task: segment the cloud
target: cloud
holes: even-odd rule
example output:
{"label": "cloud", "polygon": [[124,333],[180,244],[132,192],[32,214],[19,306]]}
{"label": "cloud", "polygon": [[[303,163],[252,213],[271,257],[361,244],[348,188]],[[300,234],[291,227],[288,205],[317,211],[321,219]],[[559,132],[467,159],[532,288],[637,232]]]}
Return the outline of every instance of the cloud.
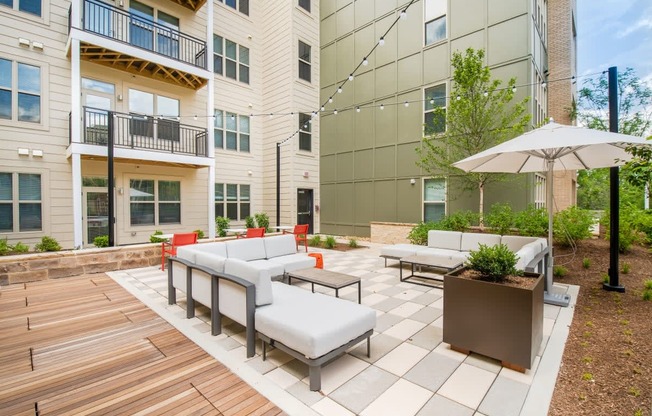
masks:
{"label": "cloud", "polygon": [[618,38],[622,38],[626,37],[635,32],[642,29],[652,29],[652,17],[643,17],[637,21],[633,24],[628,26],[623,30],[619,31],[616,35]]}

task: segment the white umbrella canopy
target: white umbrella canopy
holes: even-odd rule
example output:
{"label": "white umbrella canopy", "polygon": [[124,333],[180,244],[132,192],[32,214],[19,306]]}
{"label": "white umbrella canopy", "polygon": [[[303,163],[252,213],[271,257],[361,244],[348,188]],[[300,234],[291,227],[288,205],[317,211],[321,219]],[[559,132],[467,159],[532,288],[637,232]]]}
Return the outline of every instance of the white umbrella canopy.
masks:
{"label": "white umbrella canopy", "polygon": [[[549,216],[548,239],[549,245],[552,249],[553,214],[552,210],[553,170],[576,170],[620,166],[633,157],[624,150],[631,144],[644,145],[652,145],[652,142],[640,137],[559,124],[551,122],[541,127],[533,130],[481,152],[454,163],[453,166],[468,172],[522,173],[533,172],[547,172],[547,204]],[[546,289],[551,297],[553,260],[551,255],[546,272]],[[549,303],[568,305],[568,298],[555,300],[551,299]]]}

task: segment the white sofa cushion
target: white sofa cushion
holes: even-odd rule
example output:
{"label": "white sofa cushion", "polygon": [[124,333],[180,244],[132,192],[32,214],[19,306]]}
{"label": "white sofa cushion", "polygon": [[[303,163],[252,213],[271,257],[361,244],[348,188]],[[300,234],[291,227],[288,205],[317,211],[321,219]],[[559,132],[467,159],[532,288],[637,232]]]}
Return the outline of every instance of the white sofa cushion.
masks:
{"label": "white sofa cushion", "polygon": [[227,256],[226,246],[224,242],[212,242],[208,243],[205,243],[181,246],[177,248],[177,257],[194,263],[196,262],[195,255],[198,253],[209,253],[214,254],[223,258],[226,258]]}
{"label": "white sofa cushion", "polygon": [[428,248],[439,248],[459,251],[461,247],[462,232],[453,231],[431,230],[428,233]]}
{"label": "white sofa cushion", "polygon": [[271,274],[270,269],[260,265],[255,262],[247,262],[239,259],[231,258],[227,258],[224,269],[225,274],[236,276],[255,284],[255,304],[258,306],[271,304],[273,300],[271,285]]}
{"label": "white sofa cushion", "polygon": [[512,252],[516,252],[522,248],[526,244],[536,241],[537,237],[520,236],[508,235],[503,235],[501,238],[501,243],[507,246]]}
{"label": "white sofa cushion", "polygon": [[515,266],[517,270],[524,270],[525,268],[534,258],[541,250],[541,244],[538,240],[525,245],[515,253],[518,258],[518,260]]}
{"label": "white sofa cushion", "polygon": [[213,254],[203,252],[199,252],[195,254],[195,264],[209,268],[219,273],[223,273],[226,257],[224,257]]}
{"label": "white sofa cushion", "polygon": [[501,240],[501,236],[496,234],[470,233],[463,233],[461,240],[461,251],[469,251],[473,250],[476,251],[479,249],[479,245],[483,244],[487,246],[494,246],[500,244]]}
{"label": "white sofa cushion", "polygon": [[255,318],[256,330],[273,339],[278,341],[310,358],[317,358],[343,345],[375,327],[376,321],[376,314],[374,310],[366,306],[349,301],[326,295],[311,292],[301,288],[280,283],[274,282],[272,286],[274,301],[271,305],[257,308]]}
{"label": "white sofa cushion", "polygon": [[257,267],[265,269],[269,271],[272,277],[278,276],[282,276],[285,271],[283,265],[273,262],[270,260],[266,260],[253,260],[247,263],[255,265]]}
{"label": "white sofa cushion", "polygon": [[435,256],[452,259],[456,259],[462,261],[462,262],[466,260],[468,256],[468,252],[463,252],[454,250],[435,248],[427,248],[417,252],[416,256]]}
{"label": "white sofa cushion", "polygon": [[293,234],[284,234],[286,235],[273,236],[267,237],[263,239],[265,247],[266,254],[266,258],[269,259],[280,256],[283,256],[297,253],[296,243],[295,238]]}
{"label": "white sofa cushion", "polygon": [[400,258],[409,256],[416,255],[418,251],[422,250],[426,248],[426,246],[410,244],[396,244],[392,245],[384,246],[380,250],[381,256],[393,257],[396,258]]}
{"label": "white sofa cushion", "polygon": [[226,242],[227,254],[227,258],[234,258],[246,261],[266,259],[266,255],[264,238],[246,238],[242,239],[232,240]]}
{"label": "white sofa cushion", "polygon": [[283,266],[285,273],[291,272],[296,270],[308,268],[314,268],[316,264],[316,259],[307,255],[306,253],[297,253],[288,255],[274,257],[269,259],[270,262],[279,264]]}

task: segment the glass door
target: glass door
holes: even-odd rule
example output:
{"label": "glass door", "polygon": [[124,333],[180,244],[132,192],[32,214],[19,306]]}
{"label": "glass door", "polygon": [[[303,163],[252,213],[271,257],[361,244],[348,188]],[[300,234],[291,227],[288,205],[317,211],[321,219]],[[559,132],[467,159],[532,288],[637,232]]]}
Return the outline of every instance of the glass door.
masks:
{"label": "glass door", "polygon": [[96,236],[108,235],[108,228],[109,224],[108,215],[108,193],[106,187],[84,187],[83,190],[84,217],[83,215],[84,241],[85,246],[92,246]]}
{"label": "glass door", "polygon": [[297,189],[297,224],[309,224],[309,229],[308,233],[311,234],[313,233],[313,189]]}

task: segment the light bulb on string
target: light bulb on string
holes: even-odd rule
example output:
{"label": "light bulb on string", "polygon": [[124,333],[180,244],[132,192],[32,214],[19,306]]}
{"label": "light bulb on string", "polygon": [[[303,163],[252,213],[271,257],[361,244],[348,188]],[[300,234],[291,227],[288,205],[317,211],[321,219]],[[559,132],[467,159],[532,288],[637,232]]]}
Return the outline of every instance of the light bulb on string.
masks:
{"label": "light bulb on string", "polygon": [[235,114],[231,114],[231,119],[232,121],[235,120]]}
{"label": "light bulb on string", "polygon": [[380,106],[380,110],[384,110],[384,104],[381,104]]}
{"label": "light bulb on string", "polygon": [[400,14],[400,18],[402,19],[406,19],[407,15],[406,10],[402,10]]}
{"label": "light bulb on string", "polygon": [[341,86],[339,87],[338,87],[337,91],[338,93],[342,93],[343,90]]}
{"label": "light bulb on string", "polygon": [[351,73],[348,78],[349,81],[353,81],[354,77],[353,73]]}
{"label": "light bulb on string", "polygon": [[294,112],[291,112],[290,114],[293,119],[294,117]]}
{"label": "light bulb on string", "polygon": [[431,98],[429,101],[430,104],[433,105],[434,105],[435,101],[434,98]]}
{"label": "light bulb on string", "polygon": [[384,37],[381,37],[379,40],[378,45],[380,46],[384,46],[385,42]]}
{"label": "light bulb on string", "polygon": [[333,112],[334,115],[337,115],[338,114],[338,110],[336,109],[334,109]]}
{"label": "light bulb on string", "polygon": [[329,96],[328,102],[330,103],[334,102],[333,101],[332,95],[330,98]]}
{"label": "light bulb on string", "polygon": [[572,84],[575,84],[576,82],[576,77],[574,76],[571,77]]}
{"label": "light bulb on string", "polygon": [[322,105],[320,109],[322,112],[325,111],[325,107]]}
{"label": "light bulb on string", "polygon": [[362,63],[363,66],[367,66],[368,64],[368,62],[367,57],[364,57]]}
{"label": "light bulb on string", "polygon": [[488,91],[485,90],[483,94],[485,96],[483,97],[488,97],[489,94]]}
{"label": "light bulb on string", "polygon": [[547,84],[545,81],[543,82],[542,82],[541,86],[544,88],[546,88]]}
{"label": "light bulb on string", "polygon": [[360,112],[361,110],[359,106],[356,107],[356,112]]}
{"label": "light bulb on string", "polygon": [[273,118],[273,113],[270,113],[269,116],[270,119]]}
{"label": "light bulb on string", "polygon": [[409,102],[407,101],[405,101],[404,104],[405,107],[409,107]]}
{"label": "light bulb on string", "polygon": [[512,92],[515,93],[517,92],[517,89],[515,85],[512,89]]}
{"label": "light bulb on string", "polygon": [[198,117],[197,115],[194,115],[193,119],[196,121],[197,121]]}
{"label": "light bulb on string", "polygon": [[457,95],[456,98],[457,101],[461,100],[461,96],[459,95]]}

